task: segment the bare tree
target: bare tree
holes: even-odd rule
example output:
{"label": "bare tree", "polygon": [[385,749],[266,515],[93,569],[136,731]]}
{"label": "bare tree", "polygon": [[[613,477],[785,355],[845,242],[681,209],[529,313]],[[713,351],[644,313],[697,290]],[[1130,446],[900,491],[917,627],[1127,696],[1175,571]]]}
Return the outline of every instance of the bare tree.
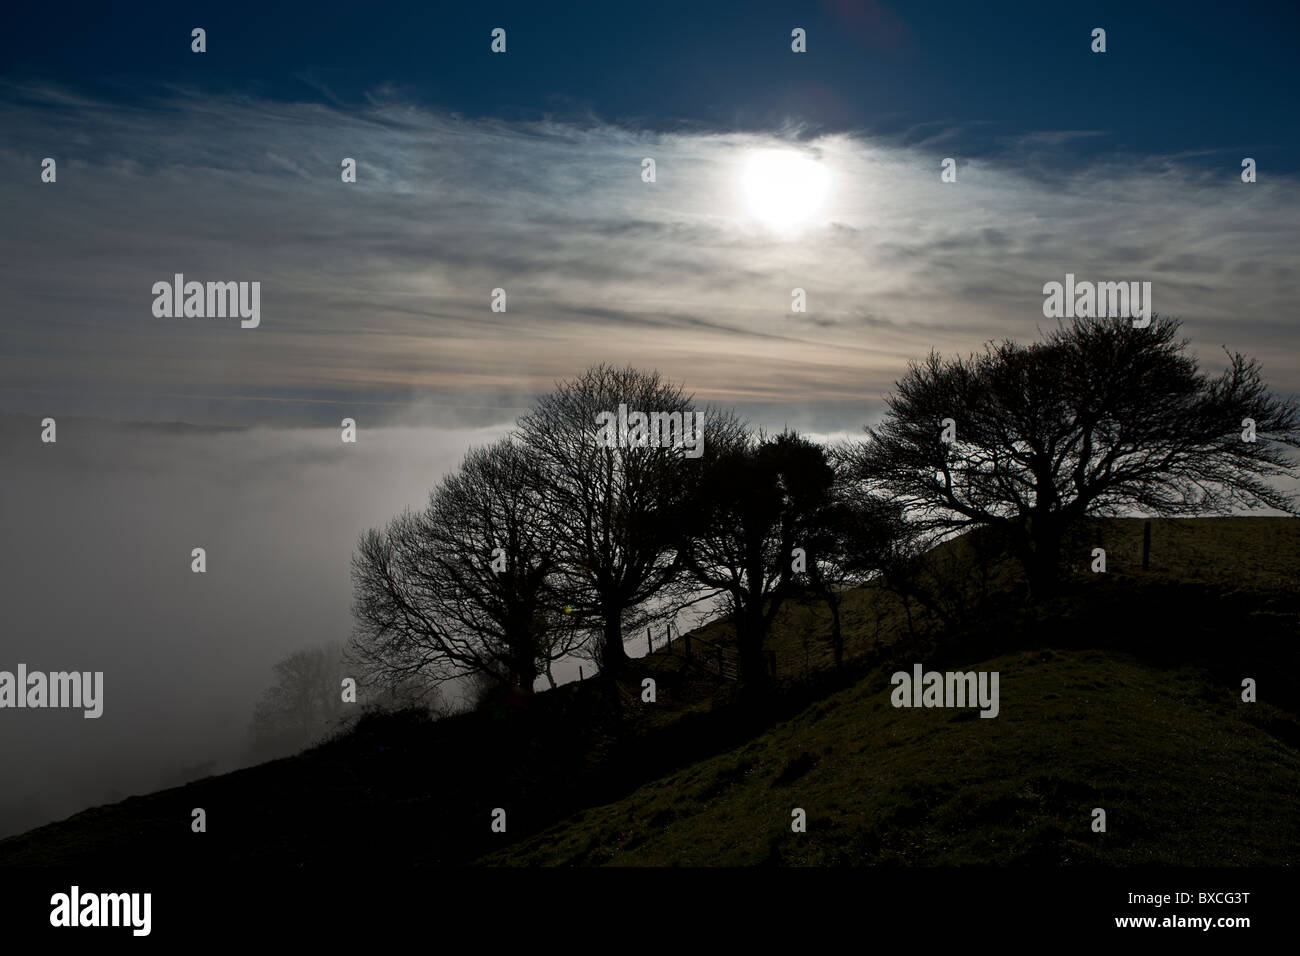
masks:
{"label": "bare tree", "polygon": [[[1275,398],[1262,382],[1257,362],[1230,353],[1229,366],[1217,379],[1200,373],[1175,320],[1157,317],[1141,330],[1126,320],[1077,320],[1025,348],[1007,340],[965,360],[944,361],[933,351],[924,363],[914,363],[889,400],[886,417],[852,456],[857,475],[870,487],[903,503],[925,528],[939,536],[968,525],[988,525],[1003,534],[1023,564],[1034,594],[1050,593],[1058,583],[1061,545],[1066,529],[1085,514],[1111,515],[1130,510],[1160,515],[1223,513],[1235,507],[1270,507],[1294,513],[1294,502],[1270,480],[1295,474],[1290,449],[1300,447],[1300,414],[1294,401]],[[1258,441],[1243,440],[1246,418],[1254,421]]]}
{"label": "bare tree", "polygon": [[337,643],[298,649],[278,661],[273,667],[274,681],[262,694],[255,707],[250,732],[252,754],[255,759],[265,759],[297,751],[326,738],[330,733],[345,729],[350,719],[368,711],[422,707],[439,713],[443,706],[435,688],[416,678],[408,678],[396,685],[377,686],[358,679],[354,706],[344,700],[344,679],[351,675],[343,650]]}
{"label": "bare tree", "polygon": [[[556,538],[556,587],[576,620],[601,628],[601,639],[594,652],[604,670],[619,671],[628,663],[624,639],[625,617],[653,600],[681,571],[675,548],[690,490],[717,437],[739,426],[731,415],[711,409],[695,409],[692,397],[653,372],[599,365],[572,381],[561,383],[519,422],[521,438],[538,462],[539,505]],[[620,436],[611,444],[609,423],[623,405],[629,418],[633,413],[660,416],[660,421],[681,422],[686,436],[678,442],[661,427],[657,442],[647,434]],[[697,410],[703,414],[703,432],[695,437],[692,428]]]}
{"label": "bare tree", "polygon": [[569,653],[580,636],[576,628],[557,624],[558,598],[551,583],[559,561],[559,547],[541,504],[535,464],[526,450],[510,437],[470,452],[460,467],[436,488],[424,513],[404,512],[383,531],[372,530],[363,535],[353,565],[357,627],[352,652],[372,676],[391,682],[411,673],[424,673],[441,682],[480,672],[527,695],[550,662]]}
{"label": "bare tree", "polygon": [[255,707],[250,733],[254,755],[259,759],[296,751],[322,739],[339,726],[344,714],[341,685],[343,673],[340,660],[340,648],[335,644],[293,651],[273,666],[274,681],[263,693]]}

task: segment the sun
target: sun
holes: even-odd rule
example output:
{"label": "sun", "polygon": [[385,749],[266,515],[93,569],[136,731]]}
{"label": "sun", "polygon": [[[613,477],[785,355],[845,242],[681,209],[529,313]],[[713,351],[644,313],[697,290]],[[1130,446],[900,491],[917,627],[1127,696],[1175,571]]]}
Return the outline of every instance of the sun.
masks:
{"label": "sun", "polygon": [[750,210],[756,218],[778,231],[789,231],[811,220],[823,205],[829,190],[831,177],[827,166],[793,150],[765,149],[751,152],[746,159],[741,176],[741,186]]}

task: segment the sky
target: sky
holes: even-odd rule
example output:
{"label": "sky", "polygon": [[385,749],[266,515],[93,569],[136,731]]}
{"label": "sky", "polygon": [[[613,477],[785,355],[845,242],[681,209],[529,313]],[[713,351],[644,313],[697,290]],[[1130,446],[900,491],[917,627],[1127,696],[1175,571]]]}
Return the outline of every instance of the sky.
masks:
{"label": "sky", "polygon": [[[1300,13],[1292,3],[830,3],[484,4],[187,4],[19,6],[0,33],[0,529],[4,536],[0,664],[106,670],[105,717],[7,712],[0,719],[0,758],[25,773],[0,799],[0,835],[118,795],[180,781],[187,766],[237,764],[252,703],[289,650],[345,639],[350,630],[348,560],[359,534],[422,502],[468,448],[501,434],[540,392],[600,361],[657,369],[704,401],[734,405],[758,424],[842,437],[875,420],[891,384],[932,348],[965,355],[991,339],[1033,340],[1056,323],[1043,317],[1043,283],[1065,279],[1151,282],[1154,311],[1177,316],[1207,371],[1224,367],[1223,346],[1256,357],[1279,392],[1300,393],[1295,301],[1300,225],[1297,77]],[[154,315],[154,284],[180,273],[190,280],[260,282],[260,321]],[[775,224],[769,194],[792,188],[803,219]],[[753,182],[756,155],[791,159],[785,180]],[[202,578],[188,571],[191,547],[207,547],[211,570]],[[344,416],[359,423],[355,447],[338,441]],[[58,419],[58,443],[39,442],[43,417]],[[206,29],[206,53],[191,52],[192,28]],[[1106,29],[1106,53],[1091,52],[1093,28]],[[343,158],[356,159],[356,183],[341,181]],[[1256,160],[1257,182],[1241,182],[1244,157]],[[792,52],[792,29],[806,31],[806,53]],[[506,30],[506,53],[490,51],[496,27]],[[44,158],[56,160],[56,181],[42,182]],[[804,290],[806,312],[792,312],[792,290]]]}
{"label": "sky", "polygon": [[[0,408],[16,412],[243,425],[419,422],[478,425],[513,419],[540,391],[600,360],[655,366],[704,400],[736,404],[766,423],[819,431],[858,430],[908,363],[931,348],[966,353],[992,338],[1034,339],[1042,325],[1042,284],[1065,277],[1152,281],[1155,310],[1180,316],[1208,367],[1220,367],[1223,344],[1259,357],[1277,388],[1300,390],[1292,347],[1297,162],[1296,9],[1283,3],[1235,7],[1144,5],[887,4],[842,2],[820,4],[674,5],[626,8],[439,5],[363,18],[349,5],[148,7],[54,17],[23,9],[0,43],[3,284]],[[772,230],[745,199],[745,160],[759,148],[794,149],[828,171],[831,186],[819,211],[793,235]],[[154,317],[152,285],[179,273],[194,281],[260,281],[262,318],[256,330],[217,320]],[[191,26],[207,29],[207,53],[190,52]],[[1258,182],[1241,183],[1241,158],[1256,159]],[[1107,29],[1107,52],[1090,52],[1094,25]],[[40,182],[42,158],[57,160],[57,182]],[[791,52],[792,27],[806,29],[807,53]],[[506,53],[491,53],[491,29],[506,29]],[[342,158],[357,160],[357,182],[341,182]],[[805,289],[807,312],[791,313],[792,289]],[[957,182],[940,182],[943,159],[955,159]],[[490,311],[494,288],[506,290],[506,312]],[[643,158],[656,160],[656,182],[641,181]]]}

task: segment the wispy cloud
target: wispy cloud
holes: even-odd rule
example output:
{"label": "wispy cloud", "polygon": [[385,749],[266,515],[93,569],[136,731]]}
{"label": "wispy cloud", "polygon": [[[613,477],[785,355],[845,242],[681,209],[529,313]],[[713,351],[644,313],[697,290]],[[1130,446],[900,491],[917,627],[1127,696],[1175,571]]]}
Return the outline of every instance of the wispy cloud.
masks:
{"label": "wispy cloud", "polygon": [[[1003,335],[1030,340],[1043,325],[1041,284],[1070,272],[1089,278],[1151,280],[1156,311],[1181,315],[1206,364],[1217,363],[1220,342],[1261,357],[1271,380],[1289,391],[1300,387],[1290,323],[1299,222],[1295,184],[1263,173],[1258,184],[1242,185],[1230,166],[1214,177],[1162,156],[1086,165],[1065,161],[1071,143],[1096,131],[1048,130],[1009,143],[997,162],[958,162],[958,183],[941,184],[942,127],[893,138],[840,135],[798,141],[833,171],[825,219],[792,238],[773,235],[751,217],[737,186],[746,151],[780,142],[777,136],[687,130],[661,134],[612,125],[462,119],[376,95],[366,110],[176,93],[166,101],[123,108],[51,88],[8,86],[0,112],[6,130],[0,198],[7,210],[1,271],[8,295],[0,357],[6,407],[101,399],[108,414],[117,395],[144,395],[157,417],[193,417],[193,405],[167,396],[276,397],[223,410],[246,421],[277,420],[292,401],[511,405],[598,360],[654,365],[708,399],[744,399],[794,408],[824,402],[875,402],[912,358],[934,348],[964,352]],[[151,284],[178,272],[199,280],[261,280],[263,320],[255,331],[222,320],[153,318]],[[37,181],[44,155],[60,162],[56,186]],[[357,159],[358,183],[340,183],[340,160]],[[508,313],[489,311],[491,289],[507,289]],[[794,287],[807,290],[808,314],[790,314]],[[639,178],[645,155],[657,160],[657,183]]]}

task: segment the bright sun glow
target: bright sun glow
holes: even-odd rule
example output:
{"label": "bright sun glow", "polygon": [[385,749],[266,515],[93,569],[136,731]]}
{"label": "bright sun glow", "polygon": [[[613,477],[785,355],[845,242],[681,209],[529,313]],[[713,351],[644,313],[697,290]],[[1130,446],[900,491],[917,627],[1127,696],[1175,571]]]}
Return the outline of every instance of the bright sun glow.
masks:
{"label": "bright sun glow", "polygon": [[808,221],[824,203],[830,184],[830,173],[825,166],[794,151],[769,149],[751,152],[745,164],[741,182],[746,199],[753,214],[768,225],[779,230],[788,230]]}

